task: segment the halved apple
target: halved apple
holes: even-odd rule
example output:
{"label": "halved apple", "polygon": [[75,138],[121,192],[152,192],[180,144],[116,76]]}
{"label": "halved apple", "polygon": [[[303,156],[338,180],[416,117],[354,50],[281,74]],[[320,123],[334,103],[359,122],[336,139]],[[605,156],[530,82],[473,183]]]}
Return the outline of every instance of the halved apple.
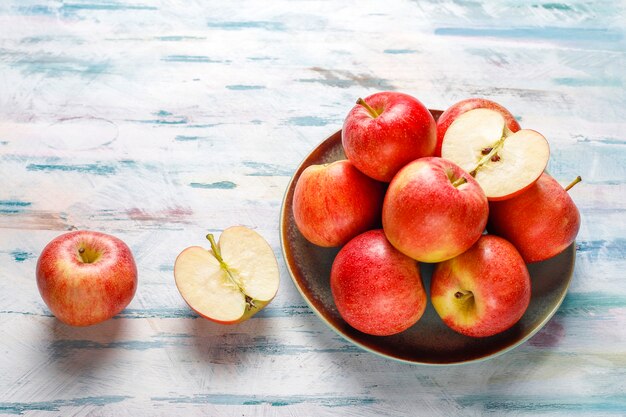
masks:
{"label": "halved apple", "polygon": [[514,133],[507,127],[504,117],[497,111],[482,108],[469,111],[461,115],[449,126],[442,143],[442,157],[453,161],[475,178],[490,201],[504,200],[517,195],[531,186],[544,171],[548,162],[550,153],[548,142],[544,136],[532,129],[523,129]]}
{"label": "halved apple", "polygon": [[183,298],[191,308],[202,317],[223,324],[232,324],[244,321],[259,311],[271,301],[277,292],[279,284],[279,270],[275,256],[269,244],[257,232],[242,226],[234,226],[223,231],[217,244],[212,234],[207,235],[211,245],[210,250],[197,246],[186,248],[177,257],[174,267],[174,274],[177,287]]}

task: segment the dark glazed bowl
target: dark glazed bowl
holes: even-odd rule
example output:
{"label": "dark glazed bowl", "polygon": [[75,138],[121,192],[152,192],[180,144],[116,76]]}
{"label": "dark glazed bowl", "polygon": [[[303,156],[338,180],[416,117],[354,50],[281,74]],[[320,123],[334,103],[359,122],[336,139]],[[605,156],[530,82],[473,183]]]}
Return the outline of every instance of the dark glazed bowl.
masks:
{"label": "dark glazed bowl", "polygon": [[[295,185],[302,171],[310,165],[327,163],[345,158],[341,142],[341,131],[338,131],[320,144],[306,157],[294,174],[287,188],[282,205],[280,229],[282,250],[287,267],[294,283],[305,300],[315,313],[331,328],[350,342],[364,349],[386,357],[415,364],[444,365],[474,362],[494,357],[522,344],[542,328],[556,312],[565,297],[573,273],[575,257],[575,244],[570,245],[562,254],[543,262],[529,265],[532,285],[531,302],[525,314],[519,322],[507,331],[487,338],[472,338],[458,334],[445,326],[435,311],[428,296],[428,305],[422,318],[408,330],[393,336],[373,336],[365,334],[351,327],[341,318],[334,304],[329,283],[331,266],[339,248],[322,248],[310,243],[301,235],[294,222],[292,211],[292,202]],[[425,290],[429,293],[430,281],[433,265],[420,264]],[[430,110],[436,119],[442,111]]]}

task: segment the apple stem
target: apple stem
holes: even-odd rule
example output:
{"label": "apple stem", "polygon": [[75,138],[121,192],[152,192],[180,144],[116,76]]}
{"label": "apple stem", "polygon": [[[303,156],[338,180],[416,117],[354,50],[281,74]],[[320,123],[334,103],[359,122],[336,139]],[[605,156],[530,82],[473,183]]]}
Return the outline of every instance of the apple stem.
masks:
{"label": "apple stem", "polygon": [[362,98],[358,98],[358,99],[356,102],[356,104],[360,105],[366,108],[366,109],[370,114],[373,118],[375,118],[379,116],[380,114],[375,110],[367,103]]}
{"label": "apple stem", "polygon": [[461,176],[452,183],[452,185],[456,188],[457,188],[461,185],[467,183],[467,179],[465,177]]}
{"label": "apple stem", "polygon": [[228,266],[222,258],[221,253],[217,244],[214,238],[213,234],[209,233],[206,236],[210,243],[213,254],[220,264],[220,267],[224,270],[231,281],[245,297],[246,307],[247,309],[251,309],[255,307],[253,299],[247,295],[238,281],[233,275]]}
{"label": "apple stem", "polygon": [[582,181],[582,180],[581,176],[577,176],[566,188],[565,186],[565,191],[568,191],[578,183]]}

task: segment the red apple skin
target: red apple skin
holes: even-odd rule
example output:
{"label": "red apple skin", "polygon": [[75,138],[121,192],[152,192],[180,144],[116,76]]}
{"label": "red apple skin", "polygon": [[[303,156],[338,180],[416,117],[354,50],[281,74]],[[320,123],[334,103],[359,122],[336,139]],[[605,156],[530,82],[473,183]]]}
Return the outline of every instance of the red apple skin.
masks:
{"label": "red apple skin", "polygon": [[543,261],[559,254],[573,243],[579,231],[581,220],[578,209],[567,191],[553,178],[544,172],[535,183],[523,193],[515,197],[502,201],[490,202],[490,215],[488,225],[489,232],[509,240],[518,250],[526,263],[533,263]]}
{"label": "red apple skin", "polygon": [[436,142],[436,122],[427,108],[417,99],[409,95],[396,92],[379,92],[364,99],[366,103],[379,113],[378,117],[373,117],[364,106],[358,104],[354,106],[345,119],[342,131],[342,143],[346,156],[357,168],[370,177],[383,182],[389,182],[393,177],[403,166],[417,158],[430,156],[434,155]]}
{"label": "red apple skin", "polygon": [[[451,161],[441,158],[431,157],[416,160],[404,167],[394,178],[390,184],[384,200],[382,215],[383,228],[388,239],[401,252],[421,262],[436,263],[456,256],[468,249],[476,242],[484,231],[488,215],[488,204],[486,196],[476,180]],[[467,182],[455,188],[452,181],[463,176]]]}
{"label": "red apple skin", "polygon": [[385,191],[385,184],[374,180],[361,172],[348,160],[340,160],[327,165],[311,165],[304,170],[297,181],[293,197],[293,213],[295,222],[302,235],[310,242],[323,247],[331,247],[343,245],[358,234],[375,227],[380,221],[380,214]]}
{"label": "red apple skin", "polygon": [[340,315],[351,326],[364,333],[377,336],[385,336],[399,333],[410,327],[420,319],[426,307],[427,297],[421,279],[418,263],[395,249],[387,240],[382,230],[378,229],[366,232],[354,238],[339,251],[332,265],[330,282],[332,295]]}
{"label": "red apple skin", "polygon": [[498,111],[504,117],[506,125],[512,132],[518,132],[521,128],[518,122],[515,118],[506,108],[499,104],[490,100],[482,98],[469,98],[455,103],[441,114],[437,121],[437,137],[435,154],[433,155],[440,157],[444,137],[447,130],[457,117],[466,112],[478,108],[484,108]]}
{"label": "red apple skin", "polygon": [[[431,281],[431,300],[435,309],[446,325],[458,333],[472,337],[488,337],[509,329],[523,316],[529,304],[531,295],[531,284],[529,272],[520,254],[512,244],[504,239],[491,235],[483,235],[469,250],[454,258],[439,264],[435,268]],[[466,298],[454,296],[459,292],[470,292],[473,294]]]}
{"label": "red apple skin", "polygon": [[[56,237],[44,248],[38,260],[36,270],[37,285],[42,298],[51,311],[60,321],[73,326],[87,326],[102,322],[116,315],[128,305],[134,296],[137,286],[137,268],[129,247],[122,241],[114,236],[94,231],[74,231]],[[93,262],[84,262],[79,251],[81,247],[85,249],[84,255],[99,254],[99,258]]]}

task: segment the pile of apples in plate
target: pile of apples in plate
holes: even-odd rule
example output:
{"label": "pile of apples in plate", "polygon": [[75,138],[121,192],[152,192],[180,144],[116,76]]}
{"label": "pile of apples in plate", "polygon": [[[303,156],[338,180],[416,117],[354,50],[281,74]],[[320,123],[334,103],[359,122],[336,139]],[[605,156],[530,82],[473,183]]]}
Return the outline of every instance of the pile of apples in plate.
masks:
{"label": "pile of apples in plate", "polygon": [[488,337],[509,329],[523,316],[530,302],[531,282],[527,264],[546,260],[560,253],[573,243],[580,227],[580,215],[567,190],[545,172],[550,154],[549,144],[544,136],[534,130],[522,129],[512,114],[502,106],[486,99],[474,98],[458,102],[441,114],[437,121],[420,101],[409,95],[396,92],[381,92],[359,100],[346,117],[342,131],[342,143],[347,159],[323,165],[311,165],[302,172],[295,185],[292,208],[296,227],[309,242],[322,247],[341,247],[333,263],[330,276],[331,292],[339,314],[351,326],[364,333],[381,336],[399,333],[414,325],[424,313],[428,300],[420,273],[419,262],[436,263],[431,280],[430,301],[445,324],[460,334],[472,337]]}

